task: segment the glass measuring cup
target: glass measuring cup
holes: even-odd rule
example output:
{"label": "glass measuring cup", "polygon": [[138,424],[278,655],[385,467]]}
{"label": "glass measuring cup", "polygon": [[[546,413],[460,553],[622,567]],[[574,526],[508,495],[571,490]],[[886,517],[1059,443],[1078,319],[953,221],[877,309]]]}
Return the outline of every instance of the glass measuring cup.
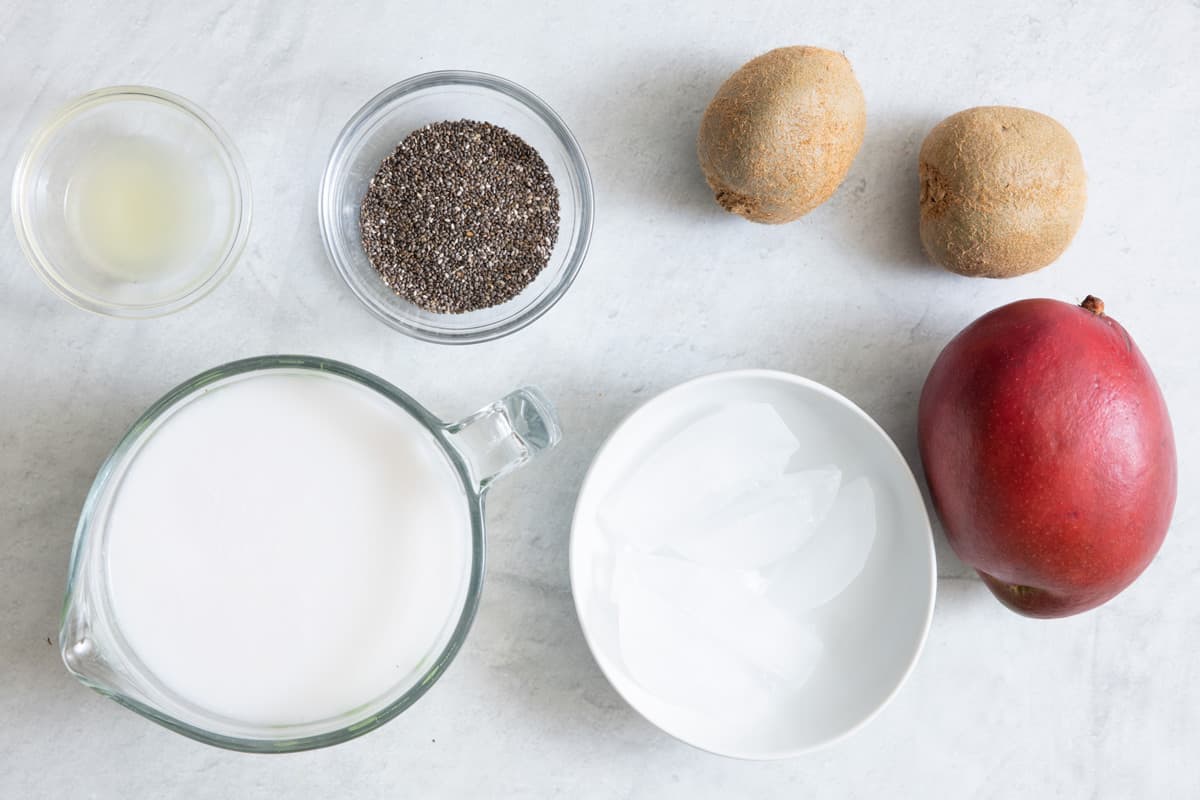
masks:
{"label": "glass measuring cup", "polygon": [[[478,605],[484,565],[484,496],[494,481],[558,442],[560,432],[553,409],[537,389],[522,388],[457,423],[445,423],[394,386],[369,373],[340,362],[305,356],[269,356],[238,361],[209,370],[175,388],[151,407],[128,431],[101,467],[86,500],[77,529],[60,632],[60,644],[65,665],[81,682],[140,714],[186,736],[221,747],[252,752],[288,752],[336,744],[370,731],[393,718],[421,697],[443,673],[463,643]],[[112,601],[108,558],[109,524],[123,481],[144,446],[181,410],[198,399],[227,386],[272,372],[290,375],[315,375],[365,388],[406,413],[429,438],[459,484],[470,527],[469,559],[460,598],[426,657],[396,685],[337,714],[306,722],[268,725],[240,720],[208,709],[181,694],[150,669],[126,639]],[[336,496],[323,501],[337,504]]]}

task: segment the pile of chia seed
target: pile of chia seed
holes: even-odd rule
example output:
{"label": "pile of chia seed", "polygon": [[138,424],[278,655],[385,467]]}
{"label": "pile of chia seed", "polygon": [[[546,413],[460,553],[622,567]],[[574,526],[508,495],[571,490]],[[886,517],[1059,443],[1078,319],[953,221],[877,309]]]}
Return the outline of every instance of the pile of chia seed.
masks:
{"label": "pile of chia seed", "polygon": [[440,313],[463,313],[497,305],[513,298],[534,280],[546,265],[557,240],[559,225],[559,194],[549,170],[537,151],[509,130],[484,122],[461,120],[434,123],[410,133],[384,161],[371,181],[360,208],[361,241],[371,264],[394,293],[427,310]]}

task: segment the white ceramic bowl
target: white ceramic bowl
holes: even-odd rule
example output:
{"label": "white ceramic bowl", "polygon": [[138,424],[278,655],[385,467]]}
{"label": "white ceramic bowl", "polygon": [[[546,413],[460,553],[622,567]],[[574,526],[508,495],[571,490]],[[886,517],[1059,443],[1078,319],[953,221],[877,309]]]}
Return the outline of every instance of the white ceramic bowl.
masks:
{"label": "white ceramic bowl", "polygon": [[[868,415],[844,397],[820,384],[782,372],[754,370],[719,373],[684,383],[647,402],[620,425],[598,453],[586,477],[577,502],[570,542],[570,571],[573,594],[584,635],[600,667],[615,689],[650,722],[682,741],[712,753],[747,759],[774,759],[794,756],[833,742],[857,730],[879,712],[901,686],[916,663],[931,623],[936,583],[934,551],[928,516],[914,476],[892,440]],[[838,598],[808,613],[825,646],[814,672],[798,691],[768,684],[768,712],[750,725],[715,724],[648,691],[628,670],[617,638],[617,610],[604,579],[613,562],[613,543],[596,521],[600,507],[620,480],[654,449],[686,425],[718,407],[742,402],[772,403],[801,444],[792,468],[805,468],[836,464],[847,478],[866,477],[874,488],[877,532],[874,545],[858,578]],[[747,630],[755,627],[755,620],[745,620]],[[703,630],[705,619],[694,621]]]}

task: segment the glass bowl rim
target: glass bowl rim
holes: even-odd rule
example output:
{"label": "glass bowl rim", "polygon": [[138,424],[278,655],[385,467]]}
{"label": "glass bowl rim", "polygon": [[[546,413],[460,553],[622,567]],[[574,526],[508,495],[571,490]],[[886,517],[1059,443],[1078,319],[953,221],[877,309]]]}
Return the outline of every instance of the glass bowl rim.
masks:
{"label": "glass bowl rim", "polygon": [[[420,74],[395,83],[374,96],[355,112],[339,133],[331,150],[322,177],[318,196],[319,226],[326,254],[356,298],[376,317],[392,328],[414,338],[433,343],[462,345],[494,340],[523,329],[549,311],[572,285],[587,255],[594,222],[594,191],[590,171],[581,146],[566,124],[545,101],[520,85],[490,73],[465,70],[439,70]],[[568,259],[556,281],[537,301],[527,305],[501,321],[458,331],[437,328],[379,306],[359,291],[351,276],[354,272],[335,245],[337,220],[334,198],[345,177],[345,165],[361,144],[359,135],[368,124],[389,115],[392,105],[418,92],[453,86],[470,86],[494,92],[514,101],[540,121],[561,144],[567,156],[568,171],[578,197],[579,225],[571,244]]]}
{"label": "glass bowl rim", "polygon": [[[11,201],[13,222],[19,245],[36,273],[59,296],[79,308],[108,317],[142,319],[163,316],[190,306],[208,294],[227,277],[238,260],[247,242],[252,218],[252,194],[248,171],[240,154],[232,140],[211,115],[187,99],[165,90],[143,85],[116,85],[93,90],[77,97],[59,108],[30,138],[14,172]],[[225,156],[231,168],[230,183],[236,203],[235,215],[229,244],[202,281],[186,293],[162,302],[134,305],[114,303],[96,298],[79,291],[60,276],[52,261],[42,252],[27,198],[27,192],[34,162],[48,144],[84,110],[116,100],[133,98],[158,102],[182,113],[198,125]]]}

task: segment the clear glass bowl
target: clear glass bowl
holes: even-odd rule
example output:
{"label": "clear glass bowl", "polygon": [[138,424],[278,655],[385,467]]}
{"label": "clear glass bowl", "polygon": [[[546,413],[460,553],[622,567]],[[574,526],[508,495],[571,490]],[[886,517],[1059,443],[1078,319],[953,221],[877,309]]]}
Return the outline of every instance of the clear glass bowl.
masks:
{"label": "clear glass bowl", "polygon": [[[185,99],[161,90],[138,86],[118,86],[88,92],[63,108],[33,136],[15,172],[12,191],[13,218],[19,242],[35,270],[56,293],[80,308],[113,317],[140,318],[159,316],[184,308],[210,292],[230,272],[247,239],[251,216],[250,186],[245,167],[232,142],[209,115]],[[81,238],[78,202],[82,178],[108,157],[107,170],[121,170],[120,157],[101,149],[130,142],[141,153],[160,153],[164,164],[186,168],[186,196],[195,213],[187,214],[185,238],[168,266],[153,262],[153,268],[136,274],[115,271]]]}
{"label": "clear glass bowl", "polygon": [[[499,338],[530,324],[552,307],[572,283],[585,257],[591,233],[594,201],[590,174],[580,146],[558,115],[538,97],[512,82],[480,72],[442,71],[420,75],[393,85],[368,102],[348,122],[335,143],[321,182],[319,206],[321,232],[329,257],[353,292],[373,314],[395,329],[421,340],[451,344],[466,344]],[[395,294],[374,271],[360,243],[359,208],[370,181],[384,160],[410,132],[434,122],[461,119],[485,121],[508,129],[537,150],[550,170],[560,194],[560,226],[558,240],[545,269],[518,296],[500,305],[462,314],[428,312]]]}

